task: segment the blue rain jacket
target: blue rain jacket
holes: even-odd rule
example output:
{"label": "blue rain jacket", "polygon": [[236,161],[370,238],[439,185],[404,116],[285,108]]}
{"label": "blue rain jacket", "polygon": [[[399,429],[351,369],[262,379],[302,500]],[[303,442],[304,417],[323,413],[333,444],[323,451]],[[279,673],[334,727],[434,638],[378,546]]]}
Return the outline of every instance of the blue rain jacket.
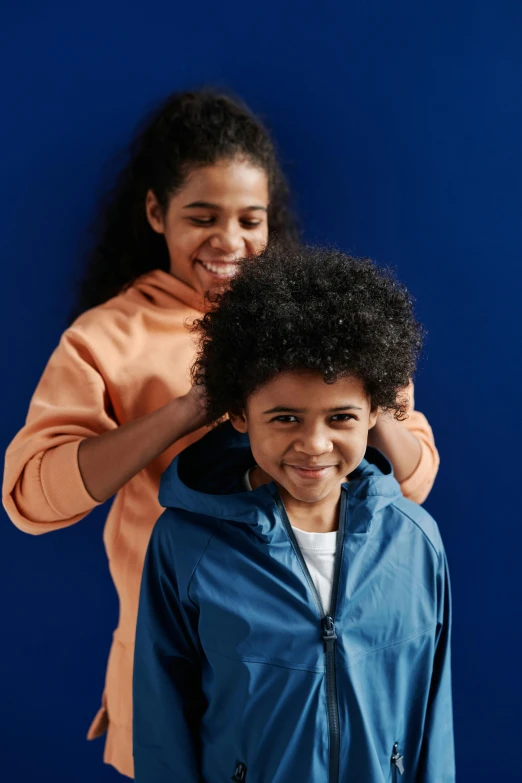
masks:
{"label": "blue rain jacket", "polygon": [[419,506],[403,498],[388,461],[373,448],[343,486],[332,604],[322,608],[274,483],[246,492],[242,482],[246,470],[254,465],[248,439],[225,422],[177,457],[162,478],[160,500],[167,509],[155,525],[146,559],[141,592],[135,656],[134,691],[134,753],[136,783],[223,783],[230,780],[260,783],[449,783],[455,779],[450,666],[450,593],[445,553],[435,521]]}

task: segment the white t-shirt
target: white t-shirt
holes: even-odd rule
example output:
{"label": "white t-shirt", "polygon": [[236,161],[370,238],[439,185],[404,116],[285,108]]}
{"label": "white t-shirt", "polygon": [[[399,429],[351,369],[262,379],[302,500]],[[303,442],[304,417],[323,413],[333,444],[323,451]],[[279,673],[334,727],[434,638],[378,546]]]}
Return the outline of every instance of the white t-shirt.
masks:
{"label": "white t-shirt", "polygon": [[[311,576],[321,598],[324,612],[328,613],[330,608],[337,538],[337,531],[324,533],[304,531],[293,526],[291,526]],[[244,478],[244,482],[247,489],[252,491],[248,470]]]}

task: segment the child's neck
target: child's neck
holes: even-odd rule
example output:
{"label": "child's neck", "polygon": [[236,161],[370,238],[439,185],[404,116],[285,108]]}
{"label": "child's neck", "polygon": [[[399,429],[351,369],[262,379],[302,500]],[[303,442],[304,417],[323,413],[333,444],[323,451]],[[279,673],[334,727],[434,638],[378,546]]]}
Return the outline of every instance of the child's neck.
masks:
{"label": "child's neck", "polygon": [[[292,526],[304,531],[314,533],[325,533],[338,531],[341,484],[330,492],[328,496],[314,503],[297,500],[282,486],[276,482],[277,486],[285,507],[288,517]],[[250,473],[250,480],[253,490],[263,484],[270,483],[273,479],[257,466]]]}
{"label": "child's neck", "polygon": [[312,533],[326,533],[338,530],[339,522],[339,513],[341,488],[339,484],[339,492],[334,494],[333,490],[328,497],[315,503],[305,503],[295,499],[280,486],[279,490],[292,526],[304,531]]}

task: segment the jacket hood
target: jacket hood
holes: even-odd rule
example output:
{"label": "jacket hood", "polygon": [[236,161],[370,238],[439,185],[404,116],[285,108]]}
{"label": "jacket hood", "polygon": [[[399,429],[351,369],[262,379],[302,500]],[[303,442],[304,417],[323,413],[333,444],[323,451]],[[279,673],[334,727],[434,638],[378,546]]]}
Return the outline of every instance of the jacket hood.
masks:
{"label": "jacket hood", "polygon": [[[216,519],[247,525],[262,539],[271,540],[275,533],[279,517],[275,501],[279,494],[274,481],[250,491],[245,489],[243,482],[246,471],[256,465],[250,447],[248,435],[237,432],[228,420],[214,428],[206,435],[178,455],[164,473],[161,479],[159,501],[162,506],[207,516]],[[348,493],[346,532],[367,533],[373,516],[402,495],[390,463],[383,454],[374,448],[368,447],[365,457],[343,486]]]}

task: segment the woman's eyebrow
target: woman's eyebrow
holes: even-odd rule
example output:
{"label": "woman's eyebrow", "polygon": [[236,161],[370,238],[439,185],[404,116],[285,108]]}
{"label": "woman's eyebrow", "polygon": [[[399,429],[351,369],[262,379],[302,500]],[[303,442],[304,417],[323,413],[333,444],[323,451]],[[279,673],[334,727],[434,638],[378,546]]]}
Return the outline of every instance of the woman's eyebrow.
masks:
{"label": "woman's eyebrow", "polygon": [[[218,205],[213,203],[201,201],[196,201],[184,206],[183,209],[200,208],[220,210],[222,208]],[[256,210],[267,212],[267,208],[263,206],[259,205],[253,205],[251,206],[245,207],[242,209],[251,211]]]}

